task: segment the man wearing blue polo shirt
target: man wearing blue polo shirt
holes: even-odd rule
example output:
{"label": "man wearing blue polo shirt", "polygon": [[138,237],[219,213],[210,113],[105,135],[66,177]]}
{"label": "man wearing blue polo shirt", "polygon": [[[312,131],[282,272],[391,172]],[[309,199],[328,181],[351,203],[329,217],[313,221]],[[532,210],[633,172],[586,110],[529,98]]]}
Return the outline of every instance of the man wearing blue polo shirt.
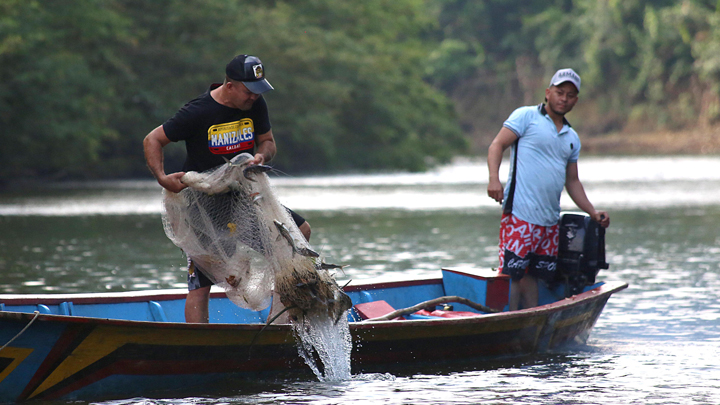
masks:
{"label": "man wearing blue polo shirt", "polygon": [[[596,210],[587,197],[578,175],[577,163],[581,144],[578,135],[565,118],[577,102],[581,81],[580,76],[571,69],[561,69],[556,72],[545,92],[546,102],[536,106],[527,106],[516,109],[505,122],[488,149],[488,165],[489,173],[488,196],[503,204],[503,213],[501,221],[499,255],[501,273],[511,276],[509,310],[538,306],[537,278],[552,280],[555,275],[559,241],[558,226],[561,193],[564,187],[576,205],[604,227],[610,226],[608,212]],[[512,145],[510,174],[504,189],[499,178],[499,169],[504,151]]]}

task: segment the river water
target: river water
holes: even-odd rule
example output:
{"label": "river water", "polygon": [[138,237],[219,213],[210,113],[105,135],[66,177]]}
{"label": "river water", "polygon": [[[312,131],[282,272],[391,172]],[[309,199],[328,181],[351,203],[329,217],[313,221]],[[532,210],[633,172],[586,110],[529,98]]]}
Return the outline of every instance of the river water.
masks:
{"label": "river water", "polygon": [[[312,380],[264,381],[232,387],[226,392],[199,393],[199,397],[158,399],[132,398],[102,404],[271,404],[275,403],[326,404],[720,404],[720,157],[586,157],[580,161],[580,176],[595,206],[609,211],[612,223],[607,233],[608,270],[601,271],[598,279],[628,282],[631,287],[612,296],[585,346],[564,348],[546,354],[500,362],[456,364],[442,367],[395,370],[384,374],[356,374],[348,381],[329,383]],[[338,281],[394,280],[409,277],[439,277],[440,267],[496,267],[499,206],[485,195],[487,172],[484,160],[461,160],[427,173],[298,177],[275,173],[271,179],[283,203],[306,217],[314,229],[310,243],[332,263],[349,265]],[[165,238],[160,220],[161,192],[153,181],[127,181],[123,182],[66,184],[0,195],[0,293],[103,292],[185,287],[184,256]],[[567,195],[562,198],[563,209],[575,210]]]}

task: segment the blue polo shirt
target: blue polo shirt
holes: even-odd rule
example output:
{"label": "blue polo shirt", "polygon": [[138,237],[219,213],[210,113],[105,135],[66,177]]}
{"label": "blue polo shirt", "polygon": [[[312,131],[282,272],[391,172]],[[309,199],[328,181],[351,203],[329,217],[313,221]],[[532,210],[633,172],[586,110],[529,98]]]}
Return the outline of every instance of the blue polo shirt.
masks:
{"label": "blue polo shirt", "polygon": [[536,106],[527,106],[516,109],[502,125],[511,130],[518,136],[519,142],[512,147],[511,166],[504,192],[504,200],[507,204],[514,165],[515,155],[517,153],[517,174],[512,209],[512,214],[529,223],[544,226],[551,226],[558,223],[560,212],[560,197],[565,184],[567,164],[577,162],[581,145],[578,135],[566,120],[559,133],[551,118],[547,115],[544,104]]}

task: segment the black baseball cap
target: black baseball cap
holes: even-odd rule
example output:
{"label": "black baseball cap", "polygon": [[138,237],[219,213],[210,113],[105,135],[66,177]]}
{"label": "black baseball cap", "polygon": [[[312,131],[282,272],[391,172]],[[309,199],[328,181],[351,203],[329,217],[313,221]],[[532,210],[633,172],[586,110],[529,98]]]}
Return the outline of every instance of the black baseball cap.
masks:
{"label": "black baseball cap", "polygon": [[226,76],[233,80],[242,82],[252,93],[261,94],[274,89],[266,79],[263,65],[259,58],[249,55],[243,54],[237,56],[226,65]]}

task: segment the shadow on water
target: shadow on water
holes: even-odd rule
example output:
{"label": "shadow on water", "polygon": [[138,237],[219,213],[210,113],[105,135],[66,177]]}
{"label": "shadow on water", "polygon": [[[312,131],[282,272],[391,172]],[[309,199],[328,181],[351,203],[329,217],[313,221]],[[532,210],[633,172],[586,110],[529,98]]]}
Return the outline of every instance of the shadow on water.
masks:
{"label": "shadow on water", "polygon": [[360,374],[386,372],[398,377],[411,377],[419,374],[445,376],[470,372],[481,372],[505,370],[547,369],[551,375],[555,372],[551,370],[558,370],[569,367],[574,367],[575,363],[595,354],[606,351],[605,349],[584,344],[570,343],[543,353],[536,353],[528,355],[486,358],[473,358],[444,361],[422,362],[418,361],[411,364],[383,365],[382,369],[372,369],[360,367],[353,371]]}
{"label": "shadow on water", "polygon": [[[416,384],[432,384],[433,379],[448,379],[487,375],[505,380],[517,377],[524,378],[530,376],[536,379],[554,379],[560,375],[581,374],[592,368],[584,359],[597,349],[584,345],[572,345],[558,351],[521,357],[500,359],[480,359],[435,363],[421,363],[391,367],[382,372],[355,372],[348,381],[322,382],[316,380],[310,372],[289,373],[264,379],[259,376],[251,380],[241,379],[225,379],[205,383],[200,387],[187,388],[187,396],[177,392],[172,393],[173,399],[164,399],[161,392],[151,398],[135,398],[113,401],[103,401],[103,405],[166,404],[264,404],[287,403],[301,404],[308,403],[351,403],[353,397],[363,398],[362,403],[373,403],[372,388],[394,391],[394,394],[383,393],[377,399],[382,404],[397,396],[401,398],[414,393],[417,389]],[[413,403],[427,403],[416,397]],[[444,403],[454,403],[449,397]],[[68,403],[58,402],[57,405],[67,405]],[[400,399],[392,399],[393,404]]]}

